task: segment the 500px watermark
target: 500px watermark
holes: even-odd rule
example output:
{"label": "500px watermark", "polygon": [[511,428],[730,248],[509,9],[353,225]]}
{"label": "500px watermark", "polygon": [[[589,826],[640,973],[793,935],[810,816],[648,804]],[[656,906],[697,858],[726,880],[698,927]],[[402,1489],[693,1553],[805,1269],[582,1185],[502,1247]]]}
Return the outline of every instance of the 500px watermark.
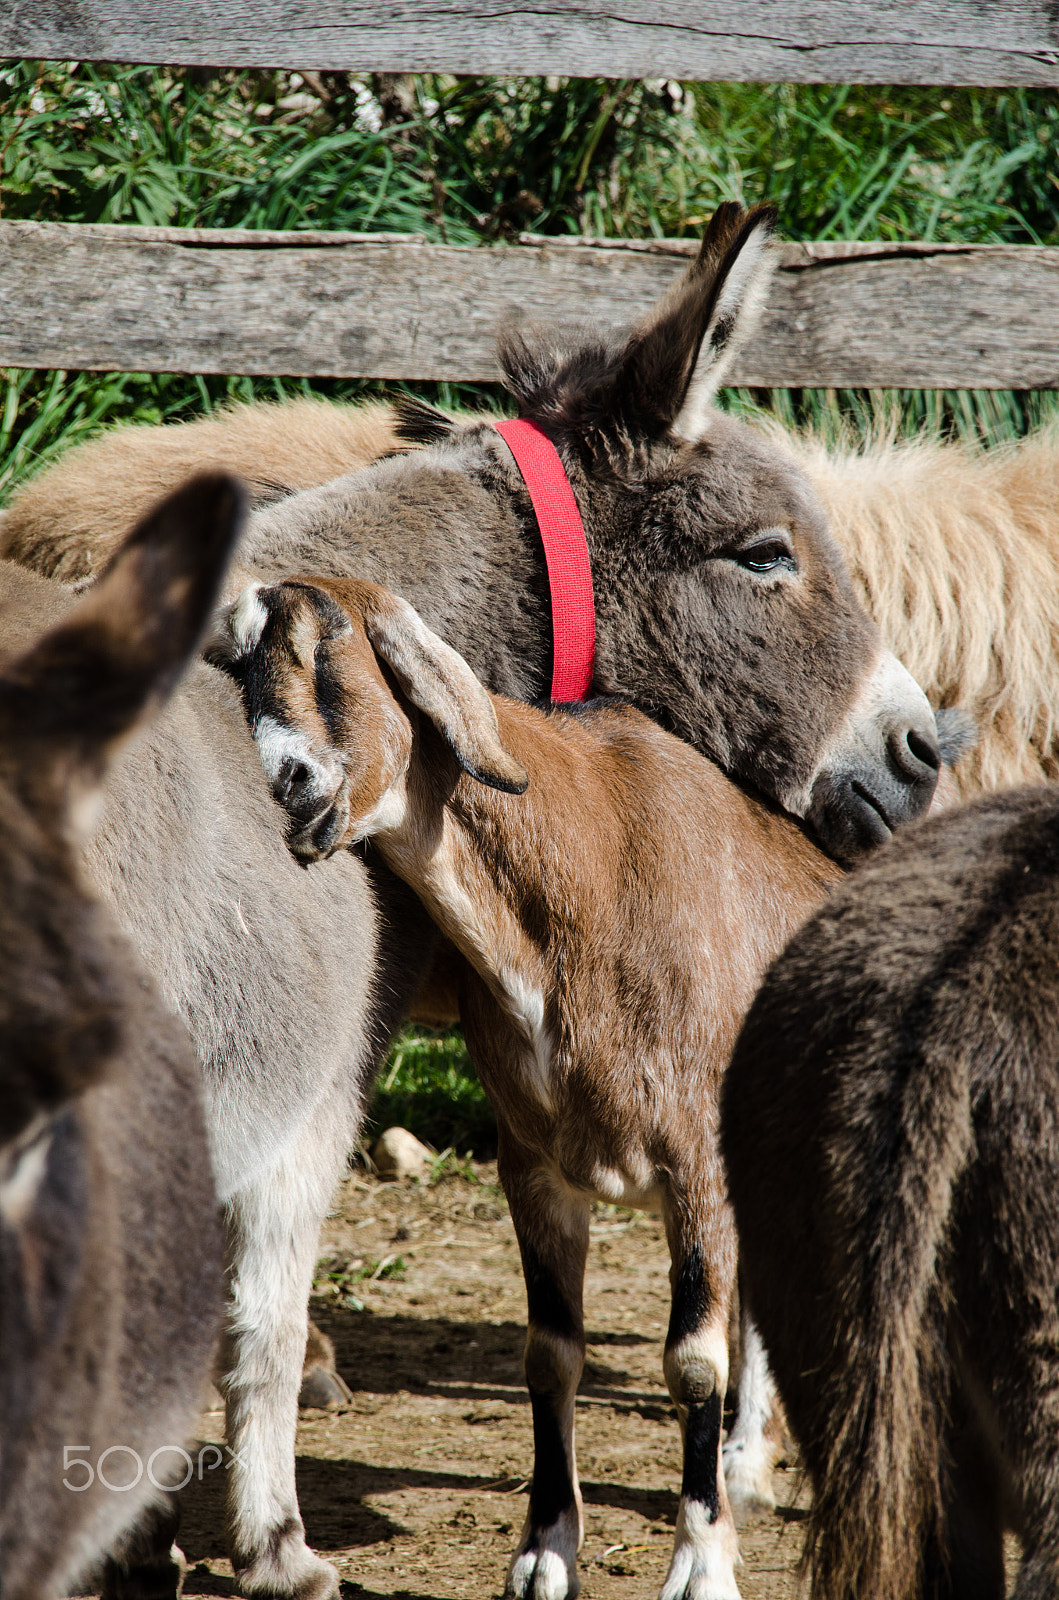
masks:
{"label": "500px watermark", "polygon": [[[139,1485],[145,1473],[150,1484],[161,1492],[184,1489],[196,1475],[201,1482],[205,1473],[221,1467],[227,1472],[240,1457],[228,1447],[209,1442],[200,1448],[196,1457],[179,1445],[163,1445],[152,1453],[145,1464],[139,1453],[128,1445],[113,1445],[102,1451],[94,1463],[88,1454],[89,1446],[64,1445],[62,1485],[72,1492],[85,1492],[96,1482],[112,1492],[128,1492]],[[173,1470],[179,1466],[183,1476],[176,1477]]]}

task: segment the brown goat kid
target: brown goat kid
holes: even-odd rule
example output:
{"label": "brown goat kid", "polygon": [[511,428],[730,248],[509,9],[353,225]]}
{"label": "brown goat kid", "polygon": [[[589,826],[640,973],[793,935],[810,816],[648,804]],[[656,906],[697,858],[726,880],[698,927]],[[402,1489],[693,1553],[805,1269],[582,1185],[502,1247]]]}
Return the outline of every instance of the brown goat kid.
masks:
{"label": "brown goat kid", "polygon": [[[0,1208],[0,1584],[5,1600],[44,1600],[63,1595],[91,1562],[116,1546],[140,1512],[153,1524],[154,1542],[169,1523],[164,1486],[184,1471],[179,1453],[201,1403],[222,1308],[221,1233],[201,1103],[200,1071],[185,1032],[163,1005],[107,910],[86,886],[77,851],[116,747],[169,692],[194,649],[217,593],[238,526],[239,496],[231,481],[202,479],[159,508],[133,535],[95,589],[38,641],[0,666]],[[134,1536],[118,1552],[136,1551]]]}
{"label": "brown goat kid", "polygon": [[990,799],[917,828],[843,886],[775,964],[749,1013],[723,1091],[722,1140],[739,1232],[743,1279],[815,1491],[806,1547],[814,1600],[1001,1600],[1006,1588],[1001,1530],[1012,1522],[1022,1536],[1025,1557],[1013,1593],[1020,1600],[1053,1600],[1059,1589],[1059,801],[1054,792],[1033,789]]}
{"label": "brown goat kid", "polygon": [[535,1465],[527,1524],[509,1570],[507,1594],[554,1600],[575,1594],[582,1521],[574,1454],[574,1400],[585,1357],[582,1292],[591,1200],[662,1205],[672,1259],[672,1312],[663,1366],[683,1430],[685,1463],[674,1551],[663,1600],[734,1596],[737,1543],[721,1470],[721,1417],[728,1375],[727,1328],[737,1251],[717,1148],[717,1094],[728,1051],[764,967],[841,874],[791,822],[735,788],[717,768],[630,707],[602,702],[545,713],[487,693],[460,657],[429,632],[411,607],[375,585],[338,579],[250,587],[231,610],[216,649],[242,684],[248,712],[277,799],[315,783],[320,814],[295,818],[292,848],[305,861],[369,837],[389,867],[411,885],[470,965],[460,1002],[469,1049],[498,1114],[500,1171],[521,1248],[530,1311],[525,1366],[534,1415]]}

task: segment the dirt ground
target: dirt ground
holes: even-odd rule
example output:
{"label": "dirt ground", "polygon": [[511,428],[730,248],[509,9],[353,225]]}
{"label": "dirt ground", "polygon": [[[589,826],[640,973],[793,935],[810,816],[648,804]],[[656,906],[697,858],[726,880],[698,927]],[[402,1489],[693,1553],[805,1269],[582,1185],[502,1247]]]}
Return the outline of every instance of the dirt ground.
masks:
{"label": "dirt ground", "polygon": [[[309,1542],[339,1568],[344,1596],[402,1600],[494,1600],[525,1516],[532,1447],[529,1407],[521,1376],[525,1299],[514,1233],[492,1164],[468,1165],[431,1186],[386,1184],[360,1173],[346,1180],[323,1238],[324,1260],[312,1314],[335,1341],[339,1368],[354,1394],[340,1412],[303,1411],[298,1434],[298,1487]],[[661,1374],[662,1343],[668,1316],[667,1254],[658,1218],[600,1206],[594,1215],[586,1288],[587,1364],[578,1404],[578,1458],[586,1523],[581,1569],[583,1600],[654,1600],[668,1565],[681,1469],[678,1427]],[[744,1600],[795,1600],[805,1498],[794,1466],[785,1466],[774,1476],[779,1508],[742,1525],[739,1582]],[[189,1563],[185,1595],[232,1596],[236,1593],[223,1536],[224,1474],[208,1444],[223,1437],[219,1408],[201,1418],[202,1474],[184,1491],[181,1542]],[[1008,1589],[1017,1573],[1018,1545],[1008,1537]]]}
{"label": "dirt ground", "polygon": [[[529,1406],[521,1378],[524,1296],[513,1229],[491,1165],[426,1186],[386,1184],[361,1174],[348,1178],[323,1240],[334,1282],[313,1299],[313,1314],[336,1342],[339,1368],[353,1392],[353,1402],[339,1413],[303,1412],[298,1439],[298,1486],[309,1541],[339,1567],[345,1594],[421,1600],[490,1600],[501,1592],[507,1564],[525,1514],[532,1451]],[[578,1458],[587,1522],[581,1565],[585,1600],[635,1600],[656,1594],[667,1568],[680,1478],[679,1434],[660,1369],[668,1311],[667,1255],[658,1219],[602,1207],[593,1219],[586,1299],[589,1352],[578,1412]],[[202,1479],[185,1490],[181,1542],[189,1562],[186,1595],[234,1595],[223,1539],[223,1472],[206,1452]],[[746,1600],[793,1597],[802,1512],[795,1507],[756,1519],[742,1530],[741,1590]],[[794,1498],[795,1473],[777,1473],[781,1505]],[[221,1438],[220,1411],[203,1418],[202,1439]],[[382,1265],[379,1277],[356,1278]]]}

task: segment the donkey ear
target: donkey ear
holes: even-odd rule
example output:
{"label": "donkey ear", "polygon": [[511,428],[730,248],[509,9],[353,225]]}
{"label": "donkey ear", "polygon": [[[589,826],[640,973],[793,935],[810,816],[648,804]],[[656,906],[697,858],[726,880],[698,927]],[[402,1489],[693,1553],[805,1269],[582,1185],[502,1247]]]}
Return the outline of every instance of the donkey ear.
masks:
{"label": "donkey ear", "polygon": [[215,602],[241,524],[243,496],[237,481],[223,474],[207,474],[194,479],[159,504],[139,524],[86,595],[76,603],[66,619],[0,672],[0,726],[14,746],[24,746],[26,781],[58,785],[73,803],[89,787],[100,783],[115,747],[169,695],[197,644]]}
{"label": "donkey ear", "polygon": [[462,657],[427,628],[412,605],[384,590],[377,590],[365,614],[365,631],[377,655],[390,667],[407,697],[433,722],[465,771],[481,783],[508,793],[522,794],[530,782],[524,769],[501,745],[494,706],[485,688]]}
{"label": "donkey ear", "polygon": [[616,376],[615,407],[650,437],[669,431],[688,442],[700,438],[707,427],[710,404],[737,350],[756,327],[774,266],[767,247],[776,219],[775,207],[765,205],[746,212],[733,203],[725,203],[714,213],[695,262],[630,340]]}

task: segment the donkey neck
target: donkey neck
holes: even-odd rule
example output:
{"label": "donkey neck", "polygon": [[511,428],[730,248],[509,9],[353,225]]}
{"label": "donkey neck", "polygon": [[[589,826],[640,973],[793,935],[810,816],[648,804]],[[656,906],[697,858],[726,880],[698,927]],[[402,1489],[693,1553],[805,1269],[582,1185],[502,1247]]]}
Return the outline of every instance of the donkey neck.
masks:
{"label": "donkey neck", "polygon": [[547,698],[551,682],[553,642],[548,578],[542,545],[530,497],[506,446],[490,425],[475,425],[430,448],[388,458],[324,486],[300,492],[255,514],[250,520],[240,557],[266,582],[300,569],[308,574],[370,578],[411,601],[428,625],[463,655],[487,687],[525,701]]}

